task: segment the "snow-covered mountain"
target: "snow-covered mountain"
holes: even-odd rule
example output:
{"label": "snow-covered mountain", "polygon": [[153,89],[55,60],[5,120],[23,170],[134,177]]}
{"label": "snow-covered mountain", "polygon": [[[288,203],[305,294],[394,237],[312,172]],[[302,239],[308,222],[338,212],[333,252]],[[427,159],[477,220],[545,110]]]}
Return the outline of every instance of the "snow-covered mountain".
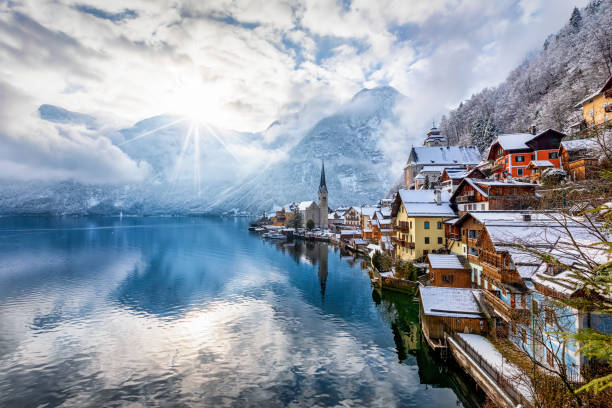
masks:
{"label": "snow-covered mountain", "polygon": [[[284,143],[277,138],[271,141],[266,133],[245,133],[221,129],[171,116],[158,116],[143,120],[128,128],[104,135],[136,162],[145,163],[151,172],[145,181],[131,184],[86,184],[69,180],[59,182],[33,181],[16,183],[12,180],[0,180],[0,213],[83,214],[161,214],[220,213],[230,211],[246,211],[252,213],[268,210],[273,206],[293,201],[316,199],[321,161],[325,162],[330,205],[371,203],[386,195],[396,175],[390,174],[390,159],[384,152],[384,129],[397,123],[393,109],[404,97],[390,86],[361,91],[334,113],[318,121],[299,139]],[[39,110],[42,119],[56,123],[60,126],[74,124],[92,131],[101,126],[98,118],[44,104]]]}
{"label": "snow-covered mountain", "polygon": [[262,172],[234,189],[215,203],[212,208],[241,208],[251,211],[264,210],[293,201],[316,199],[322,160],[325,164],[330,206],[371,203],[385,196],[395,178],[390,172],[390,162],[383,152],[382,146],[384,142],[383,125],[396,122],[392,109],[404,97],[392,87],[381,87],[370,90],[364,89],[357,94],[335,114],[320,120],[288,154],[286,160],[273,164]]}

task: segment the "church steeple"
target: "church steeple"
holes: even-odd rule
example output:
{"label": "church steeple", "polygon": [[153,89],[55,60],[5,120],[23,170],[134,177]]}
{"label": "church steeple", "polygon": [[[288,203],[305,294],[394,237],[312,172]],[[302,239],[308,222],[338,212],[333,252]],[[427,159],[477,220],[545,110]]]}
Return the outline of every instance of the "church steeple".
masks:
{"label": "church steeple", "polygon": [[319,192],[320,192],[324,189],[327,190],[325,176],[325,172],[324,163],[322,160],[322,166],[320,180]]}
{"label": "church steeple", "polygon": [[326,184],[324,163],[322,160],[322,164],[320,180],[320,185],[318,190],[318,194],[319,202],[318,200],[319,210],[319,224],[320,228],[324,229],[328,229],[328,192]]}

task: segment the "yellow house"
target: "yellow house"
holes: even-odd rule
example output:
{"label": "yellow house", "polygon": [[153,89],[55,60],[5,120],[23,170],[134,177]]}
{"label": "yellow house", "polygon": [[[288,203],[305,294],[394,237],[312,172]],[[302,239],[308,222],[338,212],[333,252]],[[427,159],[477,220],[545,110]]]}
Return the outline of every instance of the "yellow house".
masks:
{"label": "yellow house", "polygon": [[602,88],[595,93],[587,97],[577,104],[575,107],[582,108],[582,116],[587,128],[600,125],[604,123],[612,121],[612,75],[606,82]]}
{"label": "yellow house", "polygon": [[415,260],[435,251],[445,248],[445,228],[444,221],[456,217],[449,203],[450,195],[447,191],[433,190],[399,190],[395,197],[391,214],[394,227],[395,256],[405,260]]}

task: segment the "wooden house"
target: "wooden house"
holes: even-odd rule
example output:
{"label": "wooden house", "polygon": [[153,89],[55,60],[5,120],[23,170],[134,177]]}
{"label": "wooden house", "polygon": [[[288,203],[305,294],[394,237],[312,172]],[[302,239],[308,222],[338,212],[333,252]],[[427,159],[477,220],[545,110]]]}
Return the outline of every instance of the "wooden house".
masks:
{"label": "wooden house", "polygon": [[513,180],[507,181],[502,181],[465,178],[459,185],[450,198],[451,203],[457,205],[458,210],[460,215],[467,211],[479,211],[520,209],[530,206],[535,198],[535,185],[530,183],[518,182]]}
{"label": "wooden house", "polygon": [[563,169],[575,180],[581,180],[597,178],[600,170],[598,162],[601,149],[599,143],[594,139],[576,139],[562,142],[559,148],[559,153]]}
{"label": "wooden house", "polygon": [[431,286],[438,286],[460,288],[472,288],[470,269],[465,266],[461,260],[459,255],[455,254],[429,254],[427,258],[427,262],[429,266],[429,277]]}
{"label": "wooden house", "polygon": [[427,342],[433,349],[445,347],[444,337],[445,329],[464,333],[487,334],[488,329],[487,321],[479,306],[482,296],[481,291],[471,289],[428,286],[419,287],[420,299],[419,311],[422,331]]}
{"label": "wooden house", "polygon": [[560,167],[558,152],[561,139],[567,135],[560,132],[550,129],[535,135],[535,128],[533,128],[533,133],[527,133],[507,134],[499,135],[495,141],[491,144],[487,157],[493,163],[492,170],[495,179],[499,180],[510,177],[515,178],[527,178],[530,174],[530,170],[528,167],[530,160],[549,160],[556,168]]}

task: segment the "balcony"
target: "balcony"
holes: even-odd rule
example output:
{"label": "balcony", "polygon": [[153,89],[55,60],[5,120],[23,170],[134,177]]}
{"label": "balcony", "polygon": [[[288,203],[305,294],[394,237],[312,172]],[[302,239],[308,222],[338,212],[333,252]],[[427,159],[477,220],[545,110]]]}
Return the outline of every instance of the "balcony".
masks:
{"label": "balcony", "polygon": [[528,322],[530,317],[530,311],[526,309],[513,308],[493,293],[487,290],[483,290],[484,295],[486,300],[493,308],[498,314],[503,315],[514,321],[518,321],[524,323]]}
{"label": "balcony", "polygon": [[475,202],[475,197],[472,193],[472,195],[467,195],[459,196],[456,198],[456,202],[459,203],[470,203]]}
{"label": "balcony", "polygon": [[492,173],[496,173],[501,172],[505,170],[505,163],[500,163],[491,167],[491,169]]}
{"label": "balcony", "polygon": [[399,222],[398,224],[393,227],[394,231],[409,233],[410,231],[409,224],[406,222]]}
{"label": "balcony", "polygon": [[408,240],[399,238],[398,237],[394,237],[391,239],[399,245],[405,248],[410,248],[414,249],[415,247],[415,243],[413,242],[409,242]]}

